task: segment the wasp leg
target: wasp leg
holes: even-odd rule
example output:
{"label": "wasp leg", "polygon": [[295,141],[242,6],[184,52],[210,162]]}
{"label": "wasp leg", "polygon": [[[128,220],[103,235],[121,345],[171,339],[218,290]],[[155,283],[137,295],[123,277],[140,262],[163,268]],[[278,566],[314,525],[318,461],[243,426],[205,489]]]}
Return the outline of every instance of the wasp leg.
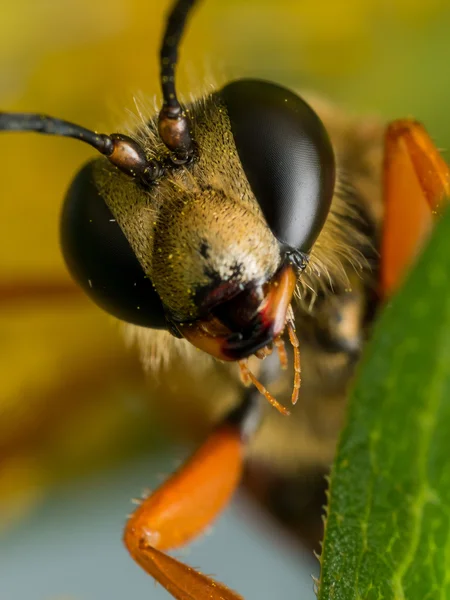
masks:
{"label": "wasp leg", "polygon": [[381,296],[389,296],[399,283],[406,267],[410,264],[415,255],[432,228],[434,217],[439,215],[450,193],[450,170],[422,125],[412,120],[400,120],[392,123],[387,128],[385,140],[384,185],[385,216],[381,252]]}
{"label": "wasp leg", "polygon": [[0,281],[0,305],[25,301],[44,301],[49,302],[70,299],[83,298],[81,290],[71,280],[54,279],[56,280],[36,281],[21,280],[9,281]]}
{"label": "wasp leg", "polygon": [[131,555],[140,566],[179,600],[238,600],[242,597],[221,584],[167,555],[162,551],[178,547],[188,542],[203,531],[226,505],[240,482],[243,468],[245,444],[259,423],[260,411],[260,401],[255,393],[249,392],[241,406],[230,414],[215,430],[206,441],[188,460],[180,470],[176,472],[157,490],[143,501],[130,518],[125,528],[124,542]]}

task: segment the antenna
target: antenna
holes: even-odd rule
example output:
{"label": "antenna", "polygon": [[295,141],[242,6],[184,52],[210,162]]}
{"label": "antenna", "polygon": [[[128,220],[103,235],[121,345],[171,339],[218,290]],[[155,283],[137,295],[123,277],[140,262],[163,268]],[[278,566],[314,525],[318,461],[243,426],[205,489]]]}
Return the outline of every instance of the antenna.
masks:
{"label": "antenna", "polygon": [[177,97],[175,83],[175,70],[178,58],[178,48],[190,13],[197,0],[177,0],[168,15],[166,27],[160,51],[160,61],[161,69],[160,74],[163,99],[163,106],[159,116],[158,128],[161,139],[170,150],[174,152],[179,162],[185,162],[194,154],[194,145],[191,135],[189,119],[182,109]]}
{"label": "antenna", "polygon": [[[109,159],[117,167],[129,176],[139,179],[144,183],[151,184],[162,174],[167,165],[167,161],[148,160],[141,145],[130,137],[123,134],[114,133],[109,135],[95,132],[69,122],[37,113],[24,113],[0,112],[0,131],[33,132],[49,135],[68,137],[87,143]],[[168,16],[160,52],[160,73],[163,98],[163,106],[159,115],[158,127],[161,140],[173,154],[170,161],[173,165],[184,164],[190,160],[194,153],[194,144],[191,134],[190,123],[177,98],[175,86],[175,69],[178,57],[178,48],[189,13],[197,0],[177,0]]]}

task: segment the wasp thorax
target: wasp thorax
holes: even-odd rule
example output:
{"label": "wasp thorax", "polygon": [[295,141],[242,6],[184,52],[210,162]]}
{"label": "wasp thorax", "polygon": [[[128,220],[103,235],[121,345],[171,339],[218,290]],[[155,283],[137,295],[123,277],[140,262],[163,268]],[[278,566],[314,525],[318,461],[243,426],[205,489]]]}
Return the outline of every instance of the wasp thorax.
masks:
{"label": "wasp thorax", "polygon": [[203,316],[221,303],[229,301],[248,288],[256,290],[254,304],[258,303],[258,288],[272,277],[280,265],[280,252],[279,245],[260,214],[229,198],[220,190],[208,189],[198,193],[182,194],[162,207],[154,232],[154,242],[151,278],[162,301],[175,321],[191,321]]}

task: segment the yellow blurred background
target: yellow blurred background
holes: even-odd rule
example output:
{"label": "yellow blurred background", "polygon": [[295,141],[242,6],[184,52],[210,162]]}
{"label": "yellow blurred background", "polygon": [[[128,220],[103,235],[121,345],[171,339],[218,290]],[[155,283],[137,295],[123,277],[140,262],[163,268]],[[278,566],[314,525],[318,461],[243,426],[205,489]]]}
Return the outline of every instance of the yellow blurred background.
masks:
{"label": "yellow blurred background", "polygon": [[[124,349],[117,327],[83,296],[73,292],[58,249],[58,220],[62,199],[74,173],[93,152],[88,147],[71,140],[24,134],[0,134],[0,530],[31,509],[55,482],[101,467],[162,443],[161,434],[156,435],[154,408],[145,391],[145,381],[134,353]],[[321,0],[203,0],[196,11],[181,49],[179,88],[183,93],[202,91],[209,82],[223,82],[232,77],[247,76],[264,77],[295,88],[315,89],[353,112],[376,114],[388,119],[413,115],[423,121],[441,149],[450,147],[450,40],[450,2],[446,0]],[[168,2],[151,0],[14,0],[0,8],[0,109],[43,112],[104,132],[115,131],[133,106],[133,94],[159,95],[157,54]],[[19,290],[26,284],[31,288],[60,284],[69,288],[66,292],[37,300]]]}

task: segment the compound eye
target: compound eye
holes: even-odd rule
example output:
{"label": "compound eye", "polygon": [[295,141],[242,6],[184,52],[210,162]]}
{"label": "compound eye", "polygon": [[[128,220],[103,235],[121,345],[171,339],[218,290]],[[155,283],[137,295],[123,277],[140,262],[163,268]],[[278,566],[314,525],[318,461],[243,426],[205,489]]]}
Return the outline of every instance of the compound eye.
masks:
{"label": "compound eye", "polygon": [[249,183],[271,230],[280,242],[304,252],[309,252],[324,224],[329,211],[335,183],[335,165],[334,154],[326,130],[316,113],[299,97],[285,88],[268,82],[256,80],[238,80],[227,85],[218,93],[227,110],[238,154]]}
{"label": "compound eye", "polygon": [[61,221],[61,241],[64,258],[72,276],[94,302],[113,316],[130,323],[151,328],[166,328],[167,326],[162,303],[151,282],[146,276],[127,239],[98,191],[93,174],[94,161],[84,166],[72,182],[64,203]]}

